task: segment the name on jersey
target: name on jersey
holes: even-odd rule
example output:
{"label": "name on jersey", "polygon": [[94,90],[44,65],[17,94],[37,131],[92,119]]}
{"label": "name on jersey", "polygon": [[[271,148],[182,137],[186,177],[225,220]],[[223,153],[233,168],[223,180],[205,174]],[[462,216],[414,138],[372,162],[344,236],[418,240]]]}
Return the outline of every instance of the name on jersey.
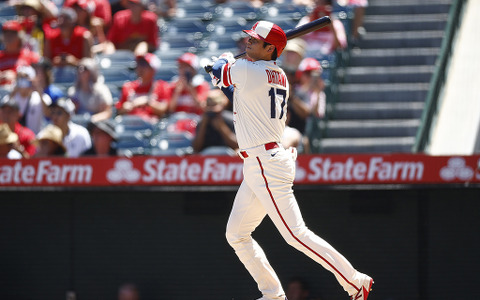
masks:
{"label": "name on jersey", "polygon": [[282,86],[285,87],[287,86],[287,79],[285,75],[277,71],[271,70],[267,70],[268,69],[265,70],[268,78],[268,83],[273,84],[277,84]]}

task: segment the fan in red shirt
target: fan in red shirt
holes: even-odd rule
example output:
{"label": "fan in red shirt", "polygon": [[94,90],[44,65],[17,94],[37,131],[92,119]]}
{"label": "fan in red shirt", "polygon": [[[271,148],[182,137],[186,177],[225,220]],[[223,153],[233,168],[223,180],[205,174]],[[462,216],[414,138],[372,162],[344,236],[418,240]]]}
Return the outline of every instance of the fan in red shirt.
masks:
{"label": "fan in red shirt", "polygon": [[18,143],[14,146],[17,151],[21,153],[24,158],[28,158],[34,155],[36,150],[34,143],[35,139],[35,135],[33,131],[26,127],[22,126],[19,122],[20,116],[19,107],[15,100],[10,98],[9,96],[5,96],[0,102],[0,123],[5,123],[10,127],[11,131],[15,132],[18,136]]}
{"label": "fan in red shirt", "polygon": [[58,29],[53,29],[51,36],[47,37],[45,43],[44,56],[51,59],[52,63],[57,66],[63,66],[68,65],[77,66],[80,60],[85,57],[92,57],[91,48],[93,44],[92,34],[85,28],[76,25],[77,14],[73,8],[65,7],[61,9],[58,19]]}
{"label": "fan in red shirt", "polygon": [[160,59],[151,53],[146,53],[145,55],[137,57],[137,65],[136,72],[139,78],[137,80],[125,83],[122,89],[121,97],[116,106],[118,114],[123,114],[136,115],[155,123],[159,118],[163,117],[167,110],[170,97],[170,88],[168,83],[162,80],[154,81],[155,72],[160,66]]}
{"label": "fan in red shirt", "polygon": [[109,27],[112,20],[111,6],[109,1],[107,0],[90,0],[86,1],[80,0],[66,0],[63,5],[66,7],[72,7],[76,4],[83,6],[83,2],[87,2],[92,1],[94,10],[93,12],[93,16],[102,19],[103,21],[104,26],[108,28]]}
{"label": "fan in red shirt", "polygon": [[170,113],[179,112],[183,112],[194,113],[199,115],[203,113],[210,88],[209,84],[201,74],[196,74],[199,67],[199,59],[195,54],[186,52],[178,60],[178,77],[172,80],[172,97],[170,102],[169,111]]}
{"label": "fan in red shirt", "polygon": [[145,9],[145,7],[140,0],[130,0],[128,4],[128,9],[117,12],[114,16],[112,26],[108,34],[108,39],[114,45],[116,49],[124,49],[134,51],[138,44],[145,41],[148,45],[148,51],[153,52],[157,49],[159,44],[158,39],[157,15],[154,13]]}
{"label": "fan in red shirt", "polygon": [[2,24],[3,38],[5,49],[0,51],[0,85],[4,85],[11,84],[14,80],[16,76],[16,70],[18,66],[29,65],[39,62],[39,55],[23,47],[22,39],[20,37],[22,29],[21,24],[16,21],[8,21]]}

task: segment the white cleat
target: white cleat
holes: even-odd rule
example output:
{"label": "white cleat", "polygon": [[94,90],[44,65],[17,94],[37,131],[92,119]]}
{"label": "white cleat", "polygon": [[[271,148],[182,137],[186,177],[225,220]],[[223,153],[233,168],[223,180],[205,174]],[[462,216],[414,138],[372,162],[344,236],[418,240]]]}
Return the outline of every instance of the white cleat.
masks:
{"label": "white cleat", "polygon": [[367,300],[368,297],[370,292],[371,292],[373,283],[374,283],[373,279],[366,275],[363,283],[359,291],[355,294],[350,296],[350,299],[353,300]]}

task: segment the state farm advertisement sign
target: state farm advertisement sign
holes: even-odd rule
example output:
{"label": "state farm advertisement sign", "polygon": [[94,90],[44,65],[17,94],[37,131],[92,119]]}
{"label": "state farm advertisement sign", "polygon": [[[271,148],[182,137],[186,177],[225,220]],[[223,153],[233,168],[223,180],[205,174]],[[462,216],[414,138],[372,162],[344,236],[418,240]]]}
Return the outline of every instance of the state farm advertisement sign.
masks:
{"label": "state farm advertisement sign", "polygon": [[[99,158],[81,158],[75,159],[61,158],[17,160],[0,160],[0,187],[43,186],[97,186],[128,185],[137,186],[160,185],[239,185],[243,178],[243,163],[240,158],[218,156],[152,157],[148,155],[130,158],[121,157]],[[394,155],[302,155],[298,157],[295,184],[300,185],[382,184],[438,184],[461,183],[480,183],[480,155],[468,156],[433,156],[406,154]]]}

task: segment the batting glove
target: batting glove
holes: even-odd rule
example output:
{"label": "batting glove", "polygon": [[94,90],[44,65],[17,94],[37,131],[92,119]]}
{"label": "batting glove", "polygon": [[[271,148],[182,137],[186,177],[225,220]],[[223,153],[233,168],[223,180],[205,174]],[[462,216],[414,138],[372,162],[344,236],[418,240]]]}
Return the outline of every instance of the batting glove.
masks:
{"label": "batting glove", "polygon": [[232,64],[236,61],[234,56],[232,52],[226,52],[222,54],[221,54],[219,58],[219,59],[221,58],[226,59],[228,63]]}

